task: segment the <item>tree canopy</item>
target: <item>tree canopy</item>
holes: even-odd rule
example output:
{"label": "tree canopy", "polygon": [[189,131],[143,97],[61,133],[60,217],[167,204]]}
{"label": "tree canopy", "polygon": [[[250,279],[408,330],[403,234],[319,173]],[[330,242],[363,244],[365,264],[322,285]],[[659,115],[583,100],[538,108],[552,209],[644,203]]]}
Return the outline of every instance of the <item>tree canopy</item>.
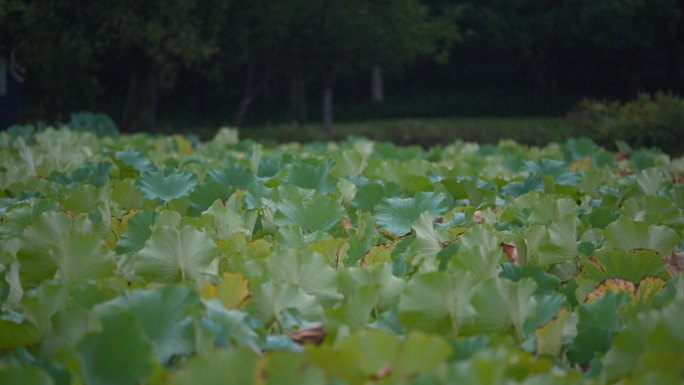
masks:
{"label": "tree canopy", "polygon": [[[599,2],[584,0],[545,1],[527,0],[466,0],[455,2],[440,0],[296,0],[270,1],[118,0],[105,2],[53,0],[0,0],[0,56],[18,55],[27,67],[27,115],[44,119],[58,119],[68,112],[107,106],[125,131],[155,130],[157,105],[168,95],[173,93],[179,110],[191,110],[195,99],[214,106],[240,126],[253,102],[261,98],[276,108],[288,104],[292,120],[307,119],[310,112],[306,103],[316,94],[322,108],[320,115],[327,129],[332,125],[333,90],[358,84],[376,70],[385,69],[398,78],[406,72],[419,79],[435,77],[435,82],[451,88],[450,79],[459,79],[462,63],[500,60],[517,66],[544,92],[555,92],[576,66],[605,67],[598,73],[616,72],[632,92],[644,88],[644,74],[653,60],[659,60],[663,79],[677,80],[677,63],[683,62],[684,30],[681,23],[683,2],[675,0],[608,0]],[[448,61],[448,67],[435,67]]]}

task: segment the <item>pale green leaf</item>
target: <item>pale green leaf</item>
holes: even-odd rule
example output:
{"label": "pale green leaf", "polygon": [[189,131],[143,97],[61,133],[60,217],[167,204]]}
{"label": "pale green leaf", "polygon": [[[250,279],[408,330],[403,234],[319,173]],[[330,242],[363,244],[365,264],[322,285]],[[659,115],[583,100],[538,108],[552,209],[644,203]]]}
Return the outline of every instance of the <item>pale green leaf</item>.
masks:
{"label": "pale green leaf", "polygon": [[269,277],[274,282],[292,283],[300,287],[307,293],[313,295],[323,304],[328,304],[342,298],[337,291],[336,272],[328,263],[326,259],[318,253],[307,250],[287,249],[279,248],[271,253],[266,262],[266,267]]}
{"label": "pale green leaf", "polygon": [[337,225],[345,213],[344,208],[337,202],[323,195],[316,193],[311,195],[307,194],[303,196],[299,194],[293,194],[290,189],[279,189],[279,198],[275,203],[275,213],[274,218],[277,225],[282,226],[293,224],[301,226],[302,230],[308,233],[318,230],[329,231]]}
{"label": "pale green leaf", "polygon": [[139,382],[147,377],[153,366],[152,344],[147,337],[133,314],[126,312],[115,312],[103,316],[102,321],[102,331],[88,336],[81,343],[78,349],[81,362],[81,370],[86,383],[94,385],[110,385],[131,384]]}
{"label": "pale green leaf", "polygon": [[419,330],[427,332],[458,332],[459,328],[473,313],[470,299],[472,294],[472,289],[476,281],[474,276],[467,272],[457,272],[450,274],[443,272],[430,272],[414,275],[406,285],[399,302],[400,319],[403,326],[412,330]]}
{"label": "pale green leaf", "polygon": [[97,311],[104,314],[121,311],[122,308],[134,314],[144,333],[153,344],[154,354],[161,363],[167,363],[175,355],[180,356],[194,352],[194,342],[193,315],[199,313],[201,308],[199,296],[186,285],[168,285],[156,289],[127,292],[112,300],[98,306]]}
{"label": "pale green leaf", "polygon": [[645,222],[635,221],[629,218],[623,216],[606,227],[604,233],[605,239],[604,248],[614,248],[626,251],[637,249],[649,249],[654,250],[663,255],[668,254],[674,250],[680,238],[675,231],[665,226],[660,226],[650,225]]}
{"label": "pale green leaf", "polygon": [[182,227],[161,225],[154,228],[151,237],[145,244],[144,248],[138,252],[135,261],[135,269],[137,274],[154,281],[165,282],[193,281],[200,282],[208,276],[217,273],[217,267],[214,263],[219,251],[214,242],[207,233],[199,231],[195,227],[188,225]]}
{"label": "pale green leaf", "polygon": [[485,280],[473,289],[472,300],[472,305],[475,311],[472,322],[463,327],[464,333],[469,334],[503,332],[513,327],[519,337],[523,337],[523,325],[525,321],[534,316],[537,308],[537,301],[533,295],[537,288],[535,281],[531,278],[523,278],[516,282],[495,277]]}
{"label": "pale green leaf", "polygon": [[55,277],[76,281],[94,278],[101,278],[112,274],[114,268],[113,253],[105,248],[104,242],[94,230],[91,222],[87,220],[75,223],[63,213],[53,212],[45,212],[25,231],[17,257],[20,264],[19,274],[22,283],[25,287],[39,282],[44,279]]}
{"label": "pale green leaf", "polygon": [[160,171],[147,171],[140,176],[136,182],[136,186],[138,186],[146,198],[151,199],[160,199],[165,202],[188,195],[197,183],[197,176],[192,173],[183,173],[177,172],[163,173]]}
{"label": "pale green leaf", "polygon": [[383,198],[375,208],[374,213],[377,224],[394,236],[402,236],[410,232],[412,224],[417,220],[424,211],[429,211],[435,218],[441,215],[453,207],[453,199],[448,194],[441,192],[418,192],[414,198]]}

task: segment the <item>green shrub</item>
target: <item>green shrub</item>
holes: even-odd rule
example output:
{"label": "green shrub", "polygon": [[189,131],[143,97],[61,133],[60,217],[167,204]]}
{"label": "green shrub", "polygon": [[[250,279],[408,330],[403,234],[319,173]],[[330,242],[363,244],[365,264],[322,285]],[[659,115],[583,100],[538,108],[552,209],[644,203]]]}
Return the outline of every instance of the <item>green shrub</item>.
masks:
{"label": "green shrub", "polygon": [[591,100],[583,100],[568,116],[569,122],[577,128],[579,134],[591,137],[600,144],[609,147],[613,146],[617,142],[622,141],[633,147],[658,147],[671,154],[681,155],[684,151],[684,99],[668,92],[659,92],[654,95],[640,94],[637,99],[626,102],[611,102]]}
{"label": "green shrub", "polygon": [[82,112],[72,113],[68,125],[73,131],[80,131],[91,132],[98,137],[102,137],[107,136],[115,138],[120,134],[116,125],[108,115],[101,113]]}

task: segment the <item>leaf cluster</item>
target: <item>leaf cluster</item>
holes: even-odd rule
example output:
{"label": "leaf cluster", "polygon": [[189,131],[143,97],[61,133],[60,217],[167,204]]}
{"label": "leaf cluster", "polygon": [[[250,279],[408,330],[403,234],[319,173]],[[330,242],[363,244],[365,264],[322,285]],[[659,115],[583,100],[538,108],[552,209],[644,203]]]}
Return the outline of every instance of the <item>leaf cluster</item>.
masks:
{"label": "leaf cluster", "polygon": [[681,161],[654,150],[638,149],[627,158],[611,153],[585,138],[539,148],[504,142],[492,147],[460,142],[427,151],[356,139],[337,143],[264,147],[223,131],[212,141],[194,144],[180,136],[125,135],[99,138],[91,133],[50,128],[31,135],[30,145],[23,137],[0,133],[0,349],[0,380],[27,383],[258,383],[551,383],[583,384],[640,383],[655,378],[662,383],[678,383],[684,363],[684,338],[679,327],[684,301],[682,266],[684,193],[680,183]]}

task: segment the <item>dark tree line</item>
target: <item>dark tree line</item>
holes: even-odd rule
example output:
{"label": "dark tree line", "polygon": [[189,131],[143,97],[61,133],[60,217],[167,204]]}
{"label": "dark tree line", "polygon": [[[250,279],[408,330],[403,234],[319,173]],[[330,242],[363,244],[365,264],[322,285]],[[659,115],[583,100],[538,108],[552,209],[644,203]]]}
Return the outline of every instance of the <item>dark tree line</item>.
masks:
{"label": "dark tree line", "polygon": [[127,131],[154,130],[159,102],[171,94],[187,109],[201,115],[204,105],[215,105],[237,125],[241,125],[256,100],[287,107],[291,119],[301,121],[311,118],[310,100],[316,95],[324,128],[332,128],[335,90],[352,84],[367,89],[376,103],[384,100],[384,77],[401,84],[411,84],[410,77],[431,79],[435,84],[451,87],[448,78],[458,75],[463,62],[479,63],[500,61],[521,66],[520,72],[543,92],[555,93],[573,77],[573,66],[598,67],[588,71],[578,67],[577,72],[593,72],[601,76],[616,72],[630,91],[640,91],[657,55],[659,76],[677,90],[684,82],[684,29],[682,25],[682,0],[476,0],[458,1],[436,0],[254,0],[250,1],[190,0],[117,0],[102,2],[79,0],[0,0],[0,58],[18,57],[26,70],[24,117],[50,120],[75,110],[116,109],[121,127]]}

